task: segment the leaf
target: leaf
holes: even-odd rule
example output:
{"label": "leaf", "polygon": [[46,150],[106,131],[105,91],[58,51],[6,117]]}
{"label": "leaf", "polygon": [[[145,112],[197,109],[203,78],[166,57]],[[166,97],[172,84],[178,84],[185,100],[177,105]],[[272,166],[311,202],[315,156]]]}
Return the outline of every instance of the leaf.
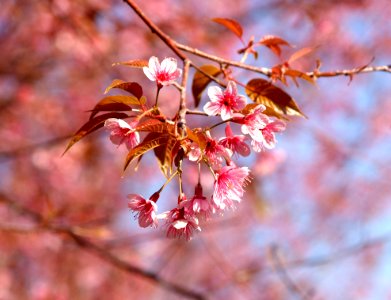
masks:
{"label": "leaf", "polygon": [[306,117],[301,111],[296,103],[293,98],[284,91],[266,80],[258,78],[249,81],[246,86],[246,93],[254,102],[264,104],[268,108],[272,110],[275,116],[283,118],[284,115],[291,116],[299,116]]}
{"label": "leaf", "polygon": [[241,25],[236,21],[231,19],[225,18],[213,18],[212,21],[224,26],[232,32],[242,40],[243,30]]}
{"label": "leaf", "polygon": [[293,53],[288,60],[288,64],[290,64],[294,61],[295,61],[300,58],[309,54],[315,50],[317,48],[311,47],[305,47],[307,48],[303,48]]}
{"label": "leaf", "polygon": [[276,36],[270,35],[266,35],[268,36],[264,36],[259,42],[260,45],[263,45],[267,47],[274,53],[278,56],[282,55],[281,54],[281,47],[282,45],[292,47],[288,42],[281,38]]}
{"label": "leaf", "polygon": [[207,143],[207,139],[204,133],[199,129],[198,128],[194,129],[187,128],[187,136],[190,140],[194,142],[203,150],[206,148]]}
{"label": "leaf", "polygon": [[153,134],[157,135],[152,138],[146,138],[138,145],[132,149],[131,150],[128,154],[125,161],[124,170],[125,170],[133,159],[141,155],[142,155],[148,151],[160,146],[160,145],[164,144],[167,140],[167,135],[163,134],[159,134],[153,133]]}
{"label": "leaf", "polygon": [[[205,89],[207,86],[212,80],[199,71],[197,70],[193,78],[192,87],[192,92],[194,99],[195,107],[198,107],[199,103],[200,103],[202,94]],[[200,67],[200,69],[211,76],[215,77],[221,74],[222,73],[221,69],[218,68],[212,65],[204,65]]]}
{"label": "leaf", "polygon": [[113,88],[118,88],[128,92],[140,99],[142,97],[143,93],[143,91],[141,85],[135,82],[126,82],[122,80],[118,79],[115,79],[106,89],[104,93],[106,94],[107,92]]}
{"label": "leaf", "polygon": [[128,60],[130,61],[119,62],[113,63],[112,66],[123,65],[124,65],[135,68],[140,68],[147,67],[148,65],[148,61],[144,60]]}
{"label": "leaf", "polygon": [[160,133],[167,133],[173,135],[175,135],[175,125],[157,120],[155,119],[150,119],[140,124],[136,127],[136,131],[142,131]]}
{"label": "leaf", "polygon": [[112,118],[123,119],[128,117],[128,115],[124,113],[112,112],[110,113],[106,113],[91,119],[80,128],[73,136],[62,155],[63,155],[77,142],[87,135],[100,128],[103,127],[104,123],[107,119]]}
{"label": "leaf", "polygon": [[137,97],[131,96],[118,95],[114,96],[108,96],[99,101],[97,105],[91,110],[92,112],[90,118],[91,120],[98,112],[102,111],[115,110],[122,111],[126,111],[126,110],[130,111],[133,109],[129,106],[132,105],[139,105],[143,104],[143,97],[140,99],[135,98]]}
{"label": "leaf", "polygon": [[314,78],[309,76],[305,73],[298,70],[290,69],[286,69],[284,73],[285,76],[290,76],[295,83],[297,87],[298,85],[296,78],[301,78],[313,84],[315,84],[315,82]]}
{"label": "leaf", "polygon": [[162,145],[155,148],[154,147],[154,152],[157,159],[159,163],[160,168],[163,174],[167,177],[172,173],[172,165],[175,157],[179,149],[180,143],[176,138],[170,135],[166,135],[167,139],[166,140]]}

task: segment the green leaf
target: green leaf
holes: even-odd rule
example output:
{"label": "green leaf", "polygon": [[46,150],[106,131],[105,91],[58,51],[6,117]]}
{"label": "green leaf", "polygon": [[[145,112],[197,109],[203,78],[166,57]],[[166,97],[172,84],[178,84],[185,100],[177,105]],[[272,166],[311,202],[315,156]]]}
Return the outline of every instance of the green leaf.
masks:
{"label": "green leaf", "polygon": [[260,78],[256,78],[249,81],[246,86],[246,93],[253,101],[257,103],[264,104],[267,109],[266,114],[273,115],[280,118],[284,118],[284,115],[289,116],[297,116],[306,117],[302,111],[299,108],[297,104],[291,96],[281,89],[275,86],[268,81]]}
{"label": "green leaf", "polygon": [[73,136],[71,140],[68,144],[63,154],[61,155],[63,155],[77,142],[87,135],[93,132],[102,127],[103,127],[105,121],[110,118],[124,119],[128,117],[128,115],[124,113],[112,112],[110,113],[106,113],[91,119],[80,128]]}
{"label": "green leaf", "polygon": [[[194,99],[195,107],[198,107],[199,103],[200,103],[202,94],[205,89],[207,86],[212,80],[199,71],[197,70],[193,78],[192,87],[192,92]],[[201,70],[209,75],[213,77],[216,77],[222,73],[222,71],[218,68],[212,65],[205,65],[200,67]]]}

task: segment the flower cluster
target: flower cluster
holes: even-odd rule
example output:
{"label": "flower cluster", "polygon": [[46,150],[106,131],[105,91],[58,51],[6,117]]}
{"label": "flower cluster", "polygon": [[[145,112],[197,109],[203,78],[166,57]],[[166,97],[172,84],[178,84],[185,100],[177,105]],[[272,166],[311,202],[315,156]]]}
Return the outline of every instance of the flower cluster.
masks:
{"label": "flower cluster", "polygon": [[[173,84],[182,74],[182,70],[178,69],[176,60],[172,58],[163,59],[161,65],[156,57],[151,57],[148,66],[143,68],[145,75],[152,81],[156,81],[158,88],[156,102],[153,109],[143,105],[132,121],[128,123],[122,119],[110,118],[106,120],[104,125],[110,132],[110,140],[117,145],[125,144],[130,152],[128,156],[132,157],[133,153],[142,153],[148,146],[152,138],[156,142],[153,146],[157,158],[159,154],[157,146],[171,143],[171,147],[162,147],[171,151],[168,155],[179,161],[175,163],[177,170],[171,174],[163,186],[148,199],[136,194],[128,195],[129,200],[128,207],[135,215],[141,227],[157,227],[160,220],[164,221],[168,237],[181,237],[190,240],[194,233],[201,230],[200,221],[208,220],[213,214],[220,214],[229,209],[233,209],[242,201],[245,191],[245,185],[250,179],[250,171],[248,167],[238,167],[234,161],[239,156],[249,156],[252,148],[256,153],[274,148],[276,144],[275,133],[283,131],[286,123],[272,118],[265,114],[266,107],[262,104],[248,104],[245,96],[239,94],[235,81],[229,80],[225,89],[215,86],[209,87],[207,91],[210,100],[203,107],[206,116],[220,116],[220,120],[215,124],[207,128],[187,129],[188,134],[180,137],[176,130],[172,129],[177,119],[167,119],[158,109],[158,100],[159,90],[167,85]],[[164,187],[175,177],[179,177],[179,194],[176,206],[169,211],[158,214],[157,202]],[[187,160],[193,164],[197,164],[199,169],[198,182],[191,197],[185,196],[182,178],[182,160]],[[209,169],[214,179],[212,195],[205,195],[203,191],[200,168]],[[225,136],[218,138],[212,137],[213,129],[220,125],[225,125]],[[150,133],[140,142],[140,135],[142,131]],[[171,169],[171,163],[165,169]]]}

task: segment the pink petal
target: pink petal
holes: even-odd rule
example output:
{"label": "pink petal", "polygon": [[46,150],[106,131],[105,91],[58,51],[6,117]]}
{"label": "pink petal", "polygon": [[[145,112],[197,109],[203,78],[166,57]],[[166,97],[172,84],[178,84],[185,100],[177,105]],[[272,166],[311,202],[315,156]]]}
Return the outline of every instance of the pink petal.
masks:
{"label": "pink petal", "polygon": [[149,64],[148,66],[151,73],[156,75],[160,70],[161,68],[158,58],[154,56],[152,56],[149,60]]}
{"label": "pink petal", "polygon": [[170,73],[174,73],[177,68],[177,63],[176,59],[172,58],[166,58],[162,61],[161,65],[160,70],[164,72]]}
{"label": "pink petal", "polygon": [[123,129],[131,129],[130,125],[126,122],[121,119],[111,118],[110,118],[105,121],[104,126],[110,130]]}
{"label": "pink petal", "polygon": [[215,102],[208,102],[204,105],[203,109],[207,114],[211,116],[212,115],[216,115],[220,112],[221,108],[220,104]]}
{"label": "pink petal", "polygon": [[157,73],[152,73],[148,67],[143,67],[143,71],[144,73],[147,77],[149,79],[152,81],[156,81],[156,77],[155,74]]}
{"label": "pink petal", "polygon": [[223,97],[223,93],[221,89],[217,86],[211,86],[210,88],[209,86],[207,93],[209,97],[212,102],[219,102],[222,97]]}
{"label": "pink petal", "polygon": [[236,83],[233,81],[229,81],[226,89],[226,93],[228,93],[232,95],[237,95],[237,90]]}

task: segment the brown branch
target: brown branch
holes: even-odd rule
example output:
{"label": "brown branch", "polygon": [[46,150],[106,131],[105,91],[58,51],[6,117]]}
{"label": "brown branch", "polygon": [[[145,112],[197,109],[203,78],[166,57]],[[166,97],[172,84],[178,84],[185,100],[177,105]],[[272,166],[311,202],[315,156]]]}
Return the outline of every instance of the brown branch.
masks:
{"label": "brown branch", "polygon": [[39,142],[35,144],[28,145],[18,148],[10,150],[8,150],[0,152],[0,163],[3,161],[16,158],[17,157],[25,154],[29,154],[33,151],[40,148],[43,148],[52,146],[62,142],[68,139],[72,136],[70,135],[63,135],[65,136],[60,136],[52,138],[52,139],[41,142]]}
{"label": "brown branch", "polygon": [[[196,292],[177,284],[168,281],[162,278],[157,274],[153,272],[145,270],[117,257],[104,248],[99,246],[85,238],[77,234],[73,228],[68,226],[61,226],[48,222],[44,216],[21,205],[14,201],[4,194],[0,192],[0,203],[4,203],[9,207],[19,214],[28,216],[36,222],[35,227],[30,229],[31,232],[35,232],[40,229],[49,231],[56,234],[64,234],[71,238],[76,245],[95,256],[105,261],[115,267],[128,273],[143,277],[144,278],[150,280],[166,289],[191,299],[203,300],[207,298],[200,293]],[[26,233],[26,230],[15,230],[14,233]]]}
{"label": "brown branch", "polygon": [[250,65],[231,60],[228,60],[202,51],[179,43],[175,41],[175,45],[180,49],[189,53],[193,54],[197,56],[202,57],[215,62],[225,65],[233,66],[258,73],[260,73],[267,76],[271,76],[272,72],[271,73],[271,69],[262,67],[257,67]]}
{"label": "brown branch", "polygon": [[186,58],[184,62],[184,67],[182,79],[180,98],[180,103],[178,113],[178,127],[179,133],[182,138],[185,137],[186,133],[186,114],[187,110],[186,105],[186,88],[189,72],[190,65],[190,61]]}
{"label": "brown branch", "polygon": [[186,57],[178,48],[175,42],[155,24],[149,19],[139,7],[135,4],[133,0],[123,0],[126,4],[130,6],[133,10],[142,20],[150,29],[154,34],[158,35],[158,36],[177,56],[181,58],[182,61],[185,61]]}
{"label": "brown branch", "polygon": [[271,252],[271,257],[273,262],[273,266],[277,274],[282,282],[290,292],[298,298],[300,299],[307,300],[312,299],[309,296],[308,292],[303,292],[301,288],[295,283],[288,273],[287,270],[278,253],[278,247],[276,246],[272,246],[270,250]]}
{"label": "brown branch", "polygon": [[373,72],[386,72],[391,73],[391,67],[390,65],[388,66],[369,66],[362,68],[363,67],[346,70],[342,70],[323,72],[307,72],[306,75],[317,78],[322,77],[326,77],[347,76],[351,76],[357,74]]}

